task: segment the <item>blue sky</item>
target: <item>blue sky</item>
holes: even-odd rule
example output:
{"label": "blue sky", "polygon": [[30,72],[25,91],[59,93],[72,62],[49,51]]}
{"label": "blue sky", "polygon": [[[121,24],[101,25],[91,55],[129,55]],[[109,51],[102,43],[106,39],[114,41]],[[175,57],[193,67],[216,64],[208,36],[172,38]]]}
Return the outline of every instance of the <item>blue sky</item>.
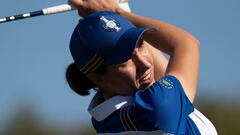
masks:
{"label": "blue sky", "polygon": [[[66,82],[64,76],[65,70],[68,64],[73,63],[68,49],[68,45],[71,34],[79,18],[76,12],[69,12],[60,14],[34,18],[2,24],[0,24],[0,122],[0,130],[4,127],[13,113],[19,106],[27,104],[33,106],[34,111],[42,118],[47,118],[46,123],[52,122],[53,124],[66,123],[70,125],[77,124],[90,123],[90,117],[86,110],[92,96],[86,97],[81,97],[72,92]],[[198,97],[204,97],[218,99],[226,98],[228,100],[233,97],[237,98],[240,94],[238,90],[240,83],[239,74],[240,64],[239,60],[240,56],[239,49],[240,51],[240,16],[238,15],[240,12],[240,1],[234,0],[207,0],[195,1],[187,0],[183,1],[175,0],[170,1],[160,0],[153,0],[149,3],[143,0],[131,0],[130,5],[133,12],[144,16],[158,19],[164,21],[182,28],[196,36],[201,41],[201,60]],[[21,2],[14,0],[2,0],[0,7],[0,18],[11,15],[37,10],[46,7],[66,3],[66,1],[60,0],[56,1],[38,0],[33,1],[21,0]]]}

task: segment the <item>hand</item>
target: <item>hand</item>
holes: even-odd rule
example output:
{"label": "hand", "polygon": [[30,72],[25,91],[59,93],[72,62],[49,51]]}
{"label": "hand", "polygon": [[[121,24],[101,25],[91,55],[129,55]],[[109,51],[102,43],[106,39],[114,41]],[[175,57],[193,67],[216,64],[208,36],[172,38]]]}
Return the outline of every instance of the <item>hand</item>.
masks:
{"label": "hand", "polygon": [[78,12],[80,16],[84,17],[92,13],[100,11],[109,11],[116,12],[119,7],[118,4],[117,0],[68,0],[68,2],[71,6],[72,5],[78,9]]}

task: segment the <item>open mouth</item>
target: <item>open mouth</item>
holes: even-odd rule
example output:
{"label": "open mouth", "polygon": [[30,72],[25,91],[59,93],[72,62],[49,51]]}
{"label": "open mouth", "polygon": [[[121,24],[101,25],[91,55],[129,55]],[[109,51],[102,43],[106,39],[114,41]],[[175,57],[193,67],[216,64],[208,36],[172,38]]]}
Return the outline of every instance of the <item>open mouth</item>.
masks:
{"label": "open mouth", "polygon": [[138,81],[141,82],[148,80],[151,76],[151,72],[147,74],[142,77],[142,78]]}
{"label": "open mouth", "polygon": [[150,70],[146,72],[139,80],[140,87],[143,88],[147,87],[152,83],[153,79],[153,77],[152,70]]}

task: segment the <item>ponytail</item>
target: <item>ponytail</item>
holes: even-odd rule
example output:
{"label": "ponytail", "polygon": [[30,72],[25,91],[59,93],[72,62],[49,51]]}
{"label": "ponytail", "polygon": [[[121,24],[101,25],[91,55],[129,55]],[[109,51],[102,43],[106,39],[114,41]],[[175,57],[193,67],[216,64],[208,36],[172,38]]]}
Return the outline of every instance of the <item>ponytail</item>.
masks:
{"label": "ponytail", "polygon": [[66,79],[71,89],[80,95],[85,96],[86,96],[90,94],[90,89],[98,86],[90,80],[81,72],[79,70],[75,64],[73,63],[69,65],[66,71]]}

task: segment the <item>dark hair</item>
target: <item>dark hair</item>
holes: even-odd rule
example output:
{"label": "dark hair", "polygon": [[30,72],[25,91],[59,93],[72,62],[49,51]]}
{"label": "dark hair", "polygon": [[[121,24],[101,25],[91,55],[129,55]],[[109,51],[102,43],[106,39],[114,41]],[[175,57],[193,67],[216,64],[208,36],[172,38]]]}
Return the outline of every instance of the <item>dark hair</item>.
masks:
{"label": "dark hair", "polygon": [[[73,63],[69,65],[66,71],[66,75],[65,73],[66,79],[71,89],[81,96],[85,96],[90,94],[90,89],[92,88],[96,88],[99,86],[93,82],[84,74],[79,70],[75,64],[76,63]],[[106,70],[106,65],[102,64],[94,71],[94,73],[103,74]]]}

